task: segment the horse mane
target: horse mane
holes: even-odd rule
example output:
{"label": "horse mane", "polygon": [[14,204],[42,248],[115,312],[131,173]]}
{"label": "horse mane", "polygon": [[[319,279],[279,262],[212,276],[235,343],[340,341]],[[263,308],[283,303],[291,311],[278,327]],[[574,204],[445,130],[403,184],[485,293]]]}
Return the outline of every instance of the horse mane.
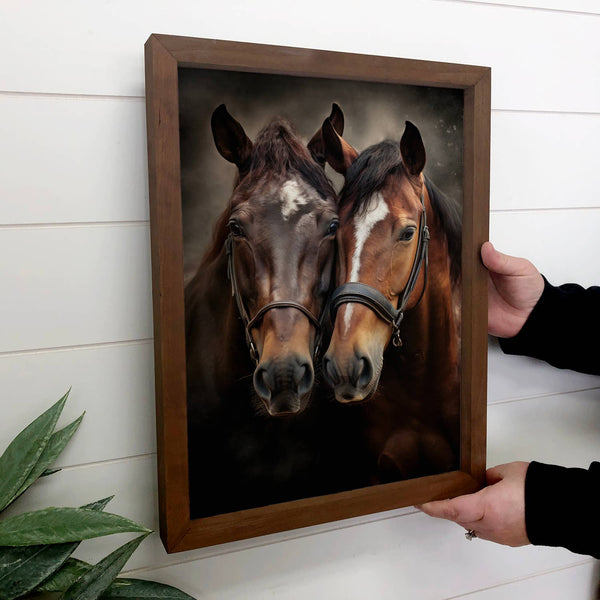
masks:
{"label": "horse mane", "polygon": [[[280,177],[285,179],[297,174],[324,199],[336,197],[335,191],[323,168],[315,162],[302,139],[288,120],[281,118],[275,118],[259,132],[254,143],[249,171],[242,177],[236,177],[234,188],[238,202],[248,198],[255,183],[266,177]],[[213,239],[201,262],[201,266],[205,266],[215,260],[221,252],[227,237],[227,224],[232,210],[235,206],[232,195],[225,211],[220,215],[213,229]]]}
{"label": "horse mane", "polygon": [[[369,203],[374,194],[383,188],[388,177],[392,175],[400,175],[403,167],[399,144],[394,141],[386,140],[364,149],[347,171],[345,183],[340,195],[339,207],[351,206],[347,218],[351,218],[358,214],[363,214],[368,208]],[[438,218],[446,236],[451,265],[451,277],[454,283],[459,282],[461,275],[462,221],[462,206],[442,192],[425,176],[425,182],[430,198],[432,209]]]}

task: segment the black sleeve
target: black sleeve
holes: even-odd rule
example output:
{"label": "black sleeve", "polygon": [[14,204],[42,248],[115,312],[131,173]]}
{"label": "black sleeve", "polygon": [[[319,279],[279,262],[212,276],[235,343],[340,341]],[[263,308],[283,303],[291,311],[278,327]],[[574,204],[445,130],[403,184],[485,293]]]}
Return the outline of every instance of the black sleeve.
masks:
{"label": "black sleeve", "polygon": [[520,332],[513,338],[499,340],[502,350],[508,354],[519,354],[541,359],[556,367],[565,368],[596,375],[600,374],[600,287],[595,286],[587,289],[575,284],[566,284],[555,288],[544,278],[545,286],[541,297]]}
{"label": "black sleeve", "polygon": [[[600,462],[593,462],[588,469],[568,468],[533,461],[528,468],[525,484],[525,515],[527,534],[532,544],[564,547],[575,552],[600,558]],[[542,295],[520,332],[513,338],[500,340],[500,346],[505,353],[524,355],[540,359],[560,368],[567,368],[590,374],[600,374],[600,287],[583,288],[575,283],[554,287],[544,277],[544,289]]]}
{"label": "black sleeve", "polygon": [[600,462],[593,462],[588,470],[579,468],[568,468],[535,462],[530,463],[526,476],[525,487],[525,515],[527,534],[532,544],[564,547],[574,552],[600,558]]}

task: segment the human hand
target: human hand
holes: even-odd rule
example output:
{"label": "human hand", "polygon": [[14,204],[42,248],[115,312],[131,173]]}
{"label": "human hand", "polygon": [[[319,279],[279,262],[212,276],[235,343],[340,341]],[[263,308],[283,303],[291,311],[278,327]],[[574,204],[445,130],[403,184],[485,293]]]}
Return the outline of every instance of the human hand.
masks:
{"label": "human hand", "polygon": [[486,477],[488,486],[476,493],[462,496],[447,500],[429,502],[417,507],[428,515],[453,521],[468,530],[473,530],[478,538],[514,547],[529,544],[525,523],[525,500],[524,496],[525,478],[529,462],[514,462],[487,469]]}
{"label": "human hand", "polygon": [[527,259],[510,256],[498,252],[490,242],[485,242],[481,249],[481,258],[489,273],[488,284],[488,332],[493,335],[505,338],[513,337],[519,332],[542,294],[544,287],[543,278],[535,266]]}

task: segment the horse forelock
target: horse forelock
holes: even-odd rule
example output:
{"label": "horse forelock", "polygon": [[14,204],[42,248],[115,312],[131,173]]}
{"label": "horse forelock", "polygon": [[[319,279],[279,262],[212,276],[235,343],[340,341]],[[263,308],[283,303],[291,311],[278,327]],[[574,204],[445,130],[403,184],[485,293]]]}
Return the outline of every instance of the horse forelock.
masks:
{"label": "horse forelock", "polygon": [[357,158],[347,171],[344,185],[340,195],[339,203],[340,211],[345,213],[347,220],[358,214],[363,214],[368,211],[373,198],[385,187],[389,175],[399,174],[402,168],[402,161],[399,146],[397,142],[386,140],[370,147],[361,152]]}
{"label": "horse forelock", "polygon": [[255,141],[249,173],[244,178],[241,183],[250,186],[255,182],[271,177],[279,177],[285,179],[293,178],[297,174],[324,199],[335,197],[335,192],[322,167],[315,162],[303,141],[293,127],[290,122],[284,119],[275,119],[260,131]]}
{"label": "horse forelock", "polygon": [[279,185],[282,191],[281,204],[283,219],[287,218],[305,204],[306,200],[311,198],[332,202],[336,197],[336,192],[321,166],[314,161],[303,141],[290,122],[285,119],[276,118],[259,132],[254,143],[252,157],[248,172],[242,178],[236,177],[233,192],[226,209],[219,217],[214,227],[212,241],[201,262],[201,268],[214,261],[222,251],[229,232],[228,226],[229,218],[235,208],[246,201],[250,201],[256,191]]}

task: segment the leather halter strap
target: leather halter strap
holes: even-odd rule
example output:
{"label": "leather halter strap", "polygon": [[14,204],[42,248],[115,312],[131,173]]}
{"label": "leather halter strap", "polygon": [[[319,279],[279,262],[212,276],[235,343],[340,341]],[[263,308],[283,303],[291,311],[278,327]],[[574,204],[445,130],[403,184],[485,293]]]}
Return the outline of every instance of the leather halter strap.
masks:
{"label": "leather halter strap", "polygon": [[400,325],[403,319],[407,304],[416,284],[421,268],[424,270],[424,280],[423,289],[415,307],[419,303],[423,295],[427,282],[428,260],[428,246],[430,238],[429,228],[426,223],[426,212],[424,200],[424,192],[421,196],[422,213],[420,220],[417,249],[407,283],[403,291],[397,308],[377,289],[360,282],[348,282],[338,287],[334,292],[330,300],[331,317],[334,321],[336,312],[341,305],[347,303],[359,303],[368,307],[382,320],[392,326],[392,341],[395,347],[403,346],[400,334]]}
{"label": "leather halter strap", "polygon": [[227,275],[232,287],[232,295],[235,299],[238,311],[244,327],[246,342],[250,352],[251,358],[257,365],[260,357],[252,336],[251,330],[259,325],[267,312],[273,309],[288,308],[293,308],[303,313],[315,328],[315,338],[313,354],[313,360],[317,355],[319,350],[322,334],[323,322],[326,312],[325,310],[319,320],[310,310],[300,303],[293,301],[274,301],[267,304],[260,308],[252,318],[249,316],[240,293],[235,272],[234,259],[234,246],[233,235],[229,234],[226,240],[225,246],[228,259],[227,270]]}

